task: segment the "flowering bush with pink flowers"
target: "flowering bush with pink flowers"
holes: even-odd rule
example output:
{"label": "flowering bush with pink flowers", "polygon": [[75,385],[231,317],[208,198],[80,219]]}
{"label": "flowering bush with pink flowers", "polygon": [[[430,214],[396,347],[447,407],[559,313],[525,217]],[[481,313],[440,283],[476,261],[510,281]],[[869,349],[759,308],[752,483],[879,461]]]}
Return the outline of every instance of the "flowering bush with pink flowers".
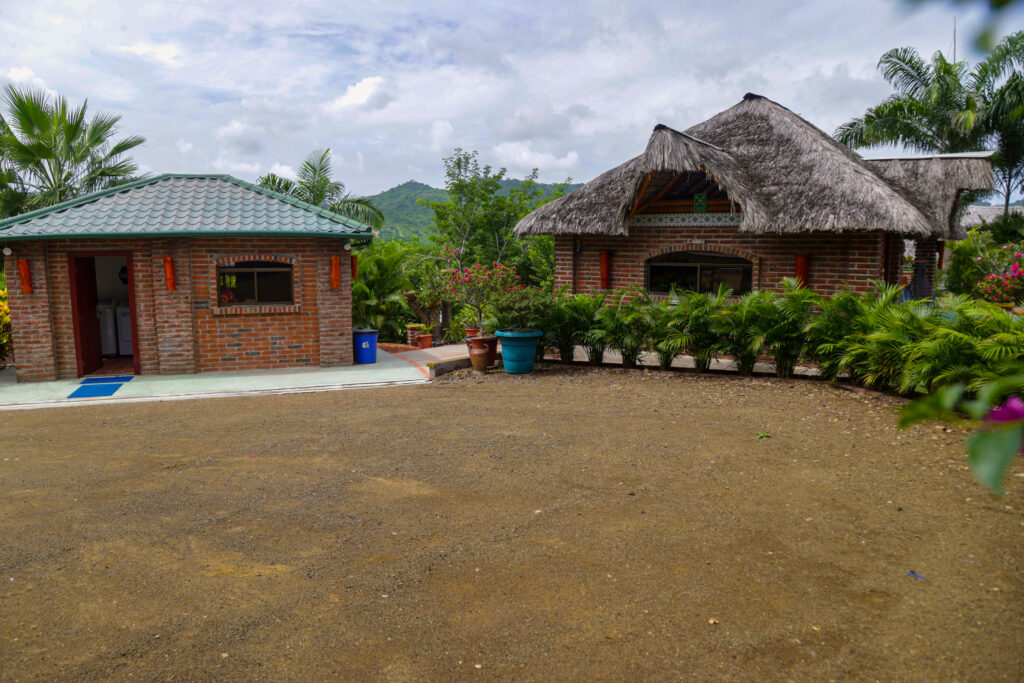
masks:
{"label": "flowering bush with pink flowers", "polygon": [[979,280],[976,286],[981,297],[990,302],[1000,304],[1013,304],[1024,300],[1024,252],[1020,251],[1022,247],[1016,244],[1008,244],[1003,246],[995,253],[995,268]]}
{"label": "flowering bush with pink flowers", "polygon": [[503,293],[522,286],[520,277],[513,267],[500,262],[495,262],[490,265],[478,263],[471,266],[447,268],[442,271],[446,279],[441,295],[444,300],[465,306],[473,312],[477,327],[483,328],[484,309]]}

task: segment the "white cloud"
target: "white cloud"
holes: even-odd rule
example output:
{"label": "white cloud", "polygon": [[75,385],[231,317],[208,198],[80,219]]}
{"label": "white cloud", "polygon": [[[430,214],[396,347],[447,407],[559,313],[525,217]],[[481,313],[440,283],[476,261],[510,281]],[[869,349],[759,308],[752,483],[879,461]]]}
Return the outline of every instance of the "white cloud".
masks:
{"label": "white cloud", "polygon": [[493,151],[499,163],[515,171],[528,171],[534,168],[539,168],[546,171],[557,170],[568,170],[577,166],[579,161],[579,154],[575,151],[570,151],[562,157],[557,157],[553,154],[548,152],[539,152],[532,149],[532,141],[525,142],[505,142],[495,146]]}
{"label": "white cloud", "polygon": [[439,152],[448,142],[454,132],[454,127],[449,120],[439,120],[433,122],[430,132],[430,151]]}
{"label": "white cloud", "polygon": [[33,70],[26,67],[12,67],[7,72],[6,77],[13,82],[23,86],[28,86],[45,91],[50,97],[56,97],[57,93],[48,87],[46,81],[36,75]]}
{"label": "white cloud", "polygon": [[276,162],[270,166],[270,172],[278,176],[293,180],[297,177],[294,167]]}
{"label": "white cloud", "polygon": [[194,147],[193,143],[187,141],[180,137],[175,144],[178,150],[183,154],[187,154],[192,151]]}
{"label": "white cloud", "polygon": [[233,119],[227,124],[216,129],[216,138],[222,141],[238,153],[247,154],[257,154],[263,150],[266,137],[265,131],[258,127],[237,119]]}
{"label": "white cloud", "polygon": [[213,168],[219,171],[224,171],[230,173],[235,173],[253,175],[258,174],[261,169],[261,165],[257,162],[248,162],[226,159],[223,157],[218,157],[212,164]]}
{"label": "white cloud", "polygon": [[116,49],[147,59],[152,60],[170,67],[178,66],[181,61],[182,47],[173,43],[160,43],[145,41],[141,41],[130,45],[121,46]]}
{"label": "white cloud", "polygon": [[331,115],[339,115],[353,109],[375,110],[384,108],[394,98],[384,89],[384,78],[380,76],[367,77],[356,83],[347,87],[346,92],[323,105],[324,112]]}

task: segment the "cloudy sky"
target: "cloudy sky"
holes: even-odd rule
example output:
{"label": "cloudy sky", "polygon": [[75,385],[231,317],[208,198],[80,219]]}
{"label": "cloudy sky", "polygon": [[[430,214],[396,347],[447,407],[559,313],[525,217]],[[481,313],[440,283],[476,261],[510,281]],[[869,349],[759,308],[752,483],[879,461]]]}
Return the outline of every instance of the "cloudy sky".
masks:
{"label": "cloudy sky", "polygon": [[[886,49],[909,44],[925,54],[951,51],[953,16],[958,16],[960,54],[975,62],[971,44],[981,17],[961,6],[925,3],[926,9],[899,0],[691,2],[502,2],[244,1],[37,0],[18,3],[0,0],[0,78],[38,85],[94,107],[123,114],[121,130],[148,138],[135,157],[150,172],[223,172],[251,180],[268,171],[290,174],[309,150],[322,145],[334,150],[336,173],[354,193],[371,194],[413,178],[438,186],[444,182],[441,158],[455,147],[479,150],[483,160],[519,176],[537,166],[543,180],[586,180],[640,152],[656,122],[684,128],[734,104],[749,90],[777,100],[829,132],[890,92],[874,67]],[[1001,32],[1024,26],[1024,12],[1005,19]]]}

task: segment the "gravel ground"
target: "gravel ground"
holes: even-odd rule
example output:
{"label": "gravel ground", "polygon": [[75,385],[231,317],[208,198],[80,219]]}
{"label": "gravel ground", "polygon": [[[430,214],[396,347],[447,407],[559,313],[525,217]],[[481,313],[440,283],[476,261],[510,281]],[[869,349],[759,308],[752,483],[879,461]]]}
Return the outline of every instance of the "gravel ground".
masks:
{"label": "gravel ground", "polygon": [[0,677],[7,680],[132,678],[151,680],[484,679],[963,680],[1019,680],[1024,669],[1024,467],[1016,466],[1003,500],[988,495],[963,467],[963,432],[928,426],[897,432],[894,399],[855,394],[821,383],[547,366],[531,377],[450,375],[430,385],[283,396],[104,406],[5,413],[0,418]]}

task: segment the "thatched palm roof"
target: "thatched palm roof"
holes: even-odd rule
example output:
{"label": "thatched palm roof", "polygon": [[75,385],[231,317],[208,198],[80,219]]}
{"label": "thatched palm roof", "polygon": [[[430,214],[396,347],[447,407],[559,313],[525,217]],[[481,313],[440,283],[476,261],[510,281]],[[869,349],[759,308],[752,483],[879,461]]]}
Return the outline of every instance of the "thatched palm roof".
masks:
{"label": "thatched palm roof", "polygon": [[911,162],[897,166],[867,161],[788,109],[759,95],[747,94],[739,104],[681,133],[662,125],[655,127],[644,153],[603,174],[573,192],[535,210],[516,225],[517,234],[583,234],[628,235],[630,212],[660,196],[672,180],[687,172],[704,174],[725,190],[729,198],[741,207],[740,230],[751,233],[858,232],[888,231],[908,236],[949,236],[957,227],[949,220],[959,190],[992,187],[991,169],[987,159],[932,157],[933,165]]}

